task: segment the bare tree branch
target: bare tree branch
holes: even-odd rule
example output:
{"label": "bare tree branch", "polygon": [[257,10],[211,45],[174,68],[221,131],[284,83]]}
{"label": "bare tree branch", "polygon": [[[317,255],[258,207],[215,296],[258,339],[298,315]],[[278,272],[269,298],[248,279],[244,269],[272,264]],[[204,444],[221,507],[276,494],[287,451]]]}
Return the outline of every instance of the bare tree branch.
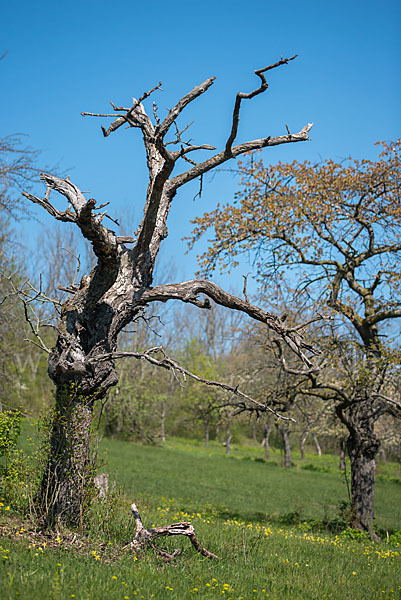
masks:
{"label": "bare tree branch", "polygon": [[195,87],[178,102],[169,112],[167,116],[164,120],[161,125],[157,127],[156,133],[162,140],[166,134],[173,123],[186,106],[195,99],[208,90],[213,83],[216,77],[211,77],[206,80],[201,84]]}
{"label": "bare tree branch", "polygon": [[[237,125],[233,124],[230,147],[207,160],[197,164],[185,157],[188,153],[198,150],[211,150],[215,148],[207,144],[197,145],[184,143],[180,151],[170,152],[166,149],[169,143],[182,143],[181,135],[175,121],[186,106],[209,89],[216,78],[212,77],[195,87],[172,108],[165,119],[154,127],[141,102],[153,91],[159,88],[160,84],[144,95],[137,102],[134,98],[133,106],[129,109],[112,104],[114,111],[122,110],[126,112],[113,121],[108,130],[102,129],[105,137],[125,123],[143,129],[149,174],[149,183],[143,219],[138,231],[135,253],[143,258],[150,248],[150,261],[154,259],[165,236],[165,226],[171,203],[178,188],[230,159],[250,150],[281,144],[309,140],[308,134],[313,124],[306,125],[299,133],[276,137],[269,137],[244,143],[233,148],[231,146],[236,134]],[[239,104],[234,110],[233,123],[238,121],[239,107],[242,98],[251,98],[265,90],[267,85],[264,73],[281,65],[286,64],[295,57],[283,59],[272,65],[255,71],[262,81],[261,87],[250,94],[239,93],[237,97]],[[169,179],[179,158],[183,158],[193,166],[188,171]],[[165,136],[174,123],[178,137],[172,142],[164,142]],[[85,115],[95,113],[81,113]]]}
{"label": "bare tree branch", "polygon": [[[153,133],[153,127],[149,118],[146,114],[141,103],[155,91],[161,88],[161,81],[160,83],[149,91],[144,93],[139,99],[140,100],[133,99],[133,105],[128,109],[121,107],[116,107],[111,101],[114,111],[126,111],[126,113],[120,116],[114,121],[112,123],[107,130],[103,127],[101,127],[104,137],[108,137],[113,132],[126,123],[134,127],[139,127],[146,130],[147,133]],[[86,116],[109,117],[114,115],[94,113],[82,112],[81,115]]]}
{"label": "bare tree branch", "polygon": [[[230,152],[234,141],[237,135],[239,122],[239,117],[241,102],[244,99],[251,99],[267,90],[268,86],[264,73],[275,68],[288,63],[290,61],[295,59],[298,56],[296,55],[288,59],[282,59],[276,63],[262,69],[255,70],[255,74],[261,79],[261,84],[259,88],[249,93],[238,92],[236,98],[232,120],[232,128],[228,139],[226,143],[226,151]],[[291,135],[287,128],[289,136]]]}
{"label": "bare tree branch", "polygon": [[[95,364],[99,362],[124,358],[129,358],[144,359],[154,366],[161,367],[183,375],[185,380],[186,375],[194,380],[209,386],[220,388],[237,396],[248,402],[254,409],[258,409],[261,412],[271,412],[275,417],[285,421],[290,420],[296,422],[292,418],[283,416],[270,407],[268,404],[264,404],[252,398],[238,389],[238,386],[233,386],[220,382],[206,379],[198,376],[167,356],[163,348],[159,346],[150,349],[144,352],[128,352],[122,351],[98,355],[89,359],[88,363]],[[158,353],[162,354],[162,359],[157,359],[154,355]]]}
{"label": "bare tree branch", "polygon": [[[47,347],[40,334],[40,329],[43,323],[38,316],[33,307],[36,300],[38,300],[55,303],[57,302],[48,299],[41,289],[41,281],[40,284],[40,289],[36,290],[28,281],[28,289],[21,288],[17,288],[14,284],[11,277],[7,277],[12,290],[12,295],[16,295],[23,304],[25,319],[33,335],[37,341],[28,338],[24,341],[31,343],[47,353],[49,355],[52,351]],[[34,319],[35,323],[31,320]]]}
{"label": "bare tree branch", "polygon": [[246,313],[252,318],[265,324],[283,339],[302,360],[306,364],[308,368],[312,368],[312,363],[302,350],[306,350],[314,354],[320,353],[310,345],[304,341],[302,335],[293,328],[287,328],[278,317],[225,291],[211,281],[195,279],[180,283],[157,286],[144,291],[140,299],[146,303],[153,301],[166,301],[170,299],[176,299],[193,304],[201,308],[210,308],[208,300],[199,300],[199,295],[204,294],[220,305]]}
{"label": "bare tree branch", "polygon": [[52,216],[57,220],[68,222],[76,222],[76,217],[71,213],[69,208],[65,211],[59,211],[48,201],[50,188],[48,188],[45,197],[41,199],[27,192],[23,192],[23,196],[24,196],[32,202],[41,206]]}
{"label": "bare tree branch", "polygon": [[231,148],[229,153],[225,150],[219,153],[186,172],[175,177],[171,181],[169,185],[170,189],[176,190],[183,185],[197,177],[222,164],[228,160],[236,157],[246,152],[263,148],[289,143],[293,143],[310,140],[308,134],[314,123],[305,125],[299,133],[275,137],[268,136],[268,137],[247,142]]}
{"label": "bare tree branch", "polygon": [[25,193],[24,195],[32,201],[40,205],[58,220],[75,222],[81,230],[83,236],[91,242],[95,253],[98,258],[108,261],[117,257],[117,242],[116,237],[113,232],[104,227],[101,222],[105,215],[98,215],[93,212],[96,208],[96,200],[92,199],[87,200],[77,186],[72,183],[69,179],[61,179],[55,176],[48,174],[41,174],[40,178],[47,184],[48,190],[53,189],[65,196],[76,214],[71,213],[69,208],[64,212],[60,212],[53,207],[48,200],[48,192],[43,200]]}

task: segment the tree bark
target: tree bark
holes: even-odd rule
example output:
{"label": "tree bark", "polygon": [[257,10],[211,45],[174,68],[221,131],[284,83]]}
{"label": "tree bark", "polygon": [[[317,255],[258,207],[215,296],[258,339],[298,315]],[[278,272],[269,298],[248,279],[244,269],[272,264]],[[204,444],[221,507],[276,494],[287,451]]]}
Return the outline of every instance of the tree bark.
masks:
{"label": "tree bark", "polygon": [[270,448],[269,443],[269,438],[271,430],[271,424],[270,419],[266,419],[265,424],[264,422],[263,430],[264,438],[263,443],[265,451],[265,459],[267,460],[269,457],[269,452]]}
{"label": "tree bark", "polygon": [[345,460],[345,456],[346,444],[345,440],[341,440],[340,443],[340,455],[339,470],[341,471],[345,471],[346,465]]}
{"label": "tree bark", "polygon": [[288,425],[285,423],[278,427],[280,432],[282,436],[283,443],[284,457],[284,467],[289,468],[292,466],[291,457],[290,432]]}
{"label": "tree bark", "polygon": [[204,420],[205,434],[205,444],[206,448],[209,447],[209,420],[207,419]]}
{"label": "tree bark", "polygon": [[57,526],[60,521],[75,526],[82,527],[84,511],[89,502],[91,494],[91,484],[94,473],[94,464],[90,451],[90,436],[93,406],[93,399],[80,394],[78,385],[73,383],[69,385],[63,384],[57,387],[56,394],[56,407],[53,418],[48,460],[42,479],[39,501],[43,518],[46,525],[50,527]]}
{"label": "tree bark", "polygon": [[321,447],[320,447],[318,439],[316,433],[313,433],[312,435],[313,439],[316,449],[317,453],[319,457],[322,455]]}
{"label": "tree bark", "polygon": [[302,432],[299,439],[300,445],[300,456],[301,460],[304,460],[305,459],[304,450],[304,446],[309,433],[310,432]]}
{"label": "tree bark", "polygon": [[[60,522],[69,526],[82,526],[84,513],[93,495],[93,479],[95,472],[95,466],[90,447],[93,409],[95,402],[104,398],[109,388],[118,382],[113,360],[97,361],[97,355],[116,349],[117,337],[115,322],[119,316],[112,306],[105,303],[93,303],[94,299],[110,282],[114,277],[107,268],[96,268],[91,275],[91,282],[85,281],[81,285],[82,291],[76,293],[75,301],[71,301],[64,306],[59,324],[59,333],[57,342],[49,357],[48,372],[56,387],[56,401],[49,445],[49,454],[41,485],[38,500],[44,522],[49,527],[54,527]],[[97,282],[91,290],[92,281]]]}
{"label": "tree bark", "polygon": [[231,450],[231,433],[230,422],[227,422],[226,425],[226,439],[225,443],[226,451],[226,455],[229,455]]}
{"label": "tree bark", "polygon": [[353,528],[360,529],[369,533],[372,539],[379,539],[373,530],[374,508],[374,492],[376,469],[376,459],[379,447],[379,441],[373,436],[366,438],[359,432],[355,435],[350,435],[347,441],[347,447],[350,460],[351,470],[351,487],[353,514],[352,523]]}
{"label": "tree bark", "polygon": [[161,421],[161,439],[162,443],[165,443],[166,439],[165,432],[165,428],[166,408],[166,401],[162,399]]}
{"label": "tree bark", "polygon": [[380,540],[373,529],[374,511],[374,494],[377,456],[380,447],[380,443],[374,432],[374,420],[372,416],[374,409],[374,403],[366,390],[361,393],[361,398],[359,402],[355,402],[346,408],[340,406],[336,407],[336,411],[348,429],[347,450],[350,461],[351,477],[351,495],[353,515],[351,524],[353,528],[368,532],[372,540]]}

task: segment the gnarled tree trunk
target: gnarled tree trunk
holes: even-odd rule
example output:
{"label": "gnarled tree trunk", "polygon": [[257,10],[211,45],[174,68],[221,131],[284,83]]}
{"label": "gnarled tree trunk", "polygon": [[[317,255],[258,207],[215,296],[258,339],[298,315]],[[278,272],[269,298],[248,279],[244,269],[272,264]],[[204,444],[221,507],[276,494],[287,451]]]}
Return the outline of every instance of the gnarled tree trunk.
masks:
{"label": "gnarled tree trunk", "polygon": [[93,399],[80,394],[78,384],[72,385],[63,384],[56,389],[56,406],[53,418],[49,449],[48,461],[43,475],[39,497],[42,515],[47,525],[51,527],[60,521],[67,522],[72,525],[82,525],[84,507],[88,504],[90,492],[89,488],[94,472],[94,467],[90,453],[90,436],[93,406]]}
{"label": "gnarled tree trunk", "polygon": [[378,539],[373,530],[374,508],[374,494],[376,470],[376,459],[379,447],[379,441],[373,435],[370,439],[363,436],[364,432],[359,432],[356,434],[350,435],[347,441],[347,445],[351,468],[351,487],[353,514],[352,521],[352,527],[367,531],[373,539]]}
{"label": "gnarled tree trunk", "polygon": [[360,394],[359,401],[355,401],[346,408],[341,405],[337,407],[337,413],[347,427],[349,434],[346,444],[350,461],[351,475],[352,527],[369,533],[370,537],[375,540],[379,539],[373,530],[374,512],[374,496],[377,454],[381,445],[374,432],[374,402],[369,397],[369,393],[365,391]]}

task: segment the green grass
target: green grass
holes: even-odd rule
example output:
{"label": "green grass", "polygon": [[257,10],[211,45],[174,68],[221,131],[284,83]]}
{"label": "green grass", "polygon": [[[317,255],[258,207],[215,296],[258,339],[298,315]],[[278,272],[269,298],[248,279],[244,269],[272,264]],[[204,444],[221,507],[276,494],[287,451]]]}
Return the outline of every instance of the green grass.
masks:
{"label": "green grass", "polygon": [[[175,449],[187,450],[213,456],[218,455],[225,456],[226,449],[221,442],[210,441],[207,449],[203,440],[190,440],[183,438],[177,438],[169,437],[164,447]],[[304,460],[301,460],[299,451],[295,448],[292,451],[292,462],[295,467],[302,468],[311,464],[317,468],[326,469],[333,472],[338,472],[339,464],[339,456],[332,454],[326,453],[319,457],[316,452],[306,451]],[[236,458],[264,461],[264,450],[258,443],[249,441],[247,445],[232,444],[230,456]],[[377,474],[379,477],[392,477],[401,478],[401,464],[393,462],[384,463],[379,459],[377,470]],[[272,463],[283,466],[283,454],[281,450],[275,448],[271,448],[268,463]]]}
{"label": "green grass", "polygon": [[[28,523],[23,524],[28,531],[21,531],[21,520],[4,506],[0,508],[0,525],[7,526],[0,541],[0,598],[101,600],[166,599],[174,600],[192,598],[247,600],[267,598],[281,600],[401,599],[401,535],[390,538],[390,543],[373,544],[367,539],[350,539],[352,532],[334,534],[323,530],[318,520],[336,518],[338,502],[347,499],[346,487],[340,475],[334,471],[337,458],[308,456],[304,462],[334,470],[328,472],[310,471],[301,468],[300,464],[290,470],[278,466],[280,455],[274,452],[269,463],[254,461],[263,454],[259,448],[235,449],[234,458],[226,458],[216,444],[207,451],[199,444],[190,444],[182,440],[169,441],[167,448],[146,447],[126,442],[103,440],[100,453],[106,452],[107,464],[103,467],[124,491],[115,493],[107,502],[97,504],[92,511],[90,531],[86,537],[79,535],[76,540],[67,531],[54,539],[37,536]],[[145,526],[169,524],[175,521],[191,520],[201,543],[220,557],[221,561],[207,559],[196,553],[187,540],[176,537],[161,540],[160,545],[167,548],[182,548],[182,554],[169,565],[151,551],[135,560],[131,552],[123,549],[135,530],[129,507],[134,499],[139,506]],[[401,485],[390,481],[379,481],[377,487],[377,526],[390,531],[400,527]],[[397,468],[395,464],[388,472],[394,476]],[[291,518],[299,524],[285,525]]]}
{"label": "green grass", "polygon": [[[23,541],[7,540],[2,548],[3,562],[0,593],[1,598],[89,598],[98,599],[169,598],[177,600],[191,597],[245,599],[255,598],[300,599],[329,598],[333,599],[378,598],[400,598],[399,555],[397,550],[384,548],[377,549],[371,543],[349,542],[325,536],[321,537],[288,529],[267,529],[215,522],[208,525],[196,517],[192,519],[200,538],[212,548],[219,551],[222,561],[216,562],[195,555],[188,546],[172,565],[167,565],[155,556],[149,555],[136,561],[128,553],[116,560],[107,563],[107,551],[97,550],[102,559],[96,560],[90,552],[78,556],[70,551],[28,548]],[[174,546],[183,545],[174,541]]]}
{"label": "green grass", "polygon": [[[138,492],[156,498],[162,496],[182,499],[183,506],[196,511],[205,504],[226,507],[226,513],[222,508],[222,513],[244,520],[255,520],[284,517],[290,513],[298,513],[302,520],[312,519],[331,520],[337,517],[340,503],[348,500],[347,487],[343,475],[338,471],[329,472],[311,471],[300,468],[285,469],[274,462],[256,462],[246,453],[233,458],[204,451],[196,445],[195,450],[142,446],[125,442],[104,440],[100,450],[106,452],[107,470],[133,501]],[[379,529],[390,530],[401,527],[401,484],[379,479],[376,488],[376,524]],[[304,462],[310,463],[312,456],[308,456]]]}

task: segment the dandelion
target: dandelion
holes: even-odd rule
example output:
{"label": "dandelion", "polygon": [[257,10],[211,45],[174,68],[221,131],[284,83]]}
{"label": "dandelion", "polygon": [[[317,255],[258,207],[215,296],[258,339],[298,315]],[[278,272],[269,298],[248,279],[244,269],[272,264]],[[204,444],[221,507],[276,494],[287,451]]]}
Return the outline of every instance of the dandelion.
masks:
{"label": "dandelion", "polygon": [[117,580],[117,576],[113,575],[112,578],[113,580]]}
{"label": "dandelion", "polygon": [[353,576],[357,575],[357,573],[358,572],[354,571],[352,573]]}

